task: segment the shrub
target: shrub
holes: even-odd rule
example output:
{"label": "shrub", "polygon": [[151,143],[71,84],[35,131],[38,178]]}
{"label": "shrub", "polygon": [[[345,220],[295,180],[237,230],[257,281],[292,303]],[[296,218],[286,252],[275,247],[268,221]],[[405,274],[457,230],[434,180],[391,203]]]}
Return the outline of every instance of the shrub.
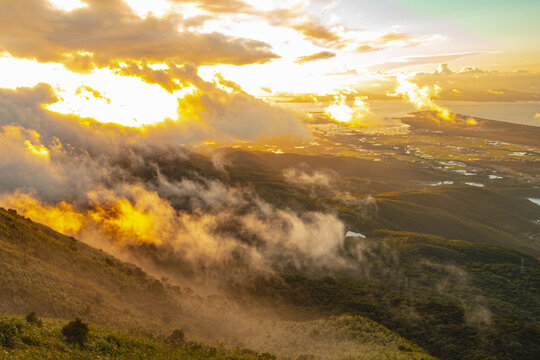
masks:
{"label": "shrub", "polygon": [[113,335],[109,335],[106,337],[106,341],[119,347],[121,346],[119,339],[115,336]]}
{"label": "shrub", "polygon": [[19,338],[23,331],[24,325],[21,321],[11,318],[0,318],[0,346],[2,347],[11,348],[15,347],[20,340]]}
{"label": "shrub", "polygon": [[168,341],[174,344],[175,344],[179,345],[184,343],[185,341],[185,335],[182,329],[175,329],[168,338]]}
{"label": "shrub", "polygon": [[26,322],[37,325],[39,327],[43,326],[42,325],[42,320],[37,316],[36,312],[32,311],[33,312],[28,313],[25,318]]}
{"label": "shrub", "polygon": [[68,343],[78,344],[79,346],[83,347],[87,339],[88,334],[89,330],[87,324],[82,322],[80,318],[76,318],[75,320],[70,322],[65,326],[61,330]]}

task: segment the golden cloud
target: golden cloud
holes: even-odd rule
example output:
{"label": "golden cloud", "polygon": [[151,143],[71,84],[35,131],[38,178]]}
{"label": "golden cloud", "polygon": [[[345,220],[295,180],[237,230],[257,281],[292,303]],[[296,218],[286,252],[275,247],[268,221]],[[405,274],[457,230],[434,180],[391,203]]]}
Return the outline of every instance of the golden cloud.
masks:
{"label": "golden cloud", "polygon": [[97,0],[86,0],[88,6],[68,12],[62,11],[52,6],[45,0],[28,0],[23,2],[0,2],[0,51],[6,51],[16,57],[33,58],[43,62],[59,62],[77,71],[86,71],[95,67],[101,67],[129,60],[147,59],[154,62],[162,62],[169,59],[179,63],[191,62],[198,64],[236,64],[263,63],[278,57],[265,42],[242,38],[236,38],[217,33],[199,33],[187,31],[177,31],[185,19],[180,15],[169,13],[160,18],[150,15],[142,19],[126,4],[120,0],[101,1]]}
{"label": "golden cloud", "polygon": [[333,52],[327,51],[322,51],[310,55],[298,57],[295,61],[300,64],[304,63],[323,59],[328,59],[333,58],[337,55]]}
{"label": "golden cloud", "polygon": [[465,68],[457,71],[453,71],[444,63],[438,66],[437,70],[431,73],[417,73],[412,80],[420,86],[430,86],[436,83],[442,90],[437,94],[437,98],[445,100],[488,101],[536,101],[540,100],[540,93],[536,87],[540,80],[540,73],[515,71],[506,72],[492,71],[487,71],[476,68]]}
{"label": "golden cloud", "polygon": [[424,42],[432,41],[434,38],[421,39],[417,39],[410,36],[409,34],[397,32],[389,32],[378,37],[372,40],[362,42],[356,47],[355,51],[360,52],[369,52],[382,50],[387,48],[391,46],[403,47],[404,46],[413,46],[418,45]]}

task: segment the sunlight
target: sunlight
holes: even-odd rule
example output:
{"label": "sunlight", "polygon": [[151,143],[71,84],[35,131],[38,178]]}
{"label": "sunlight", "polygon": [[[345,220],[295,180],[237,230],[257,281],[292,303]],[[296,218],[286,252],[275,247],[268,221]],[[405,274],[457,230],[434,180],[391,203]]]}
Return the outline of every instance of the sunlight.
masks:
{"label": "sunlight", "polygon": [[40,83],[46,83],[52,86],[58,99],[54,103],[45,105],[46,109],[63,114],[69,114],[92,118],[103,123],[114,123],[125,126],[138,126],[158,123],[168,118],[177,120],[177,96],[169,93],[156,84],[149,84],[136,77],[118,75],[108,69],[97,69],[87,74],[76,73],[68,70],[61,64],[51,63],[41,63],[31,60],[17,59],[4,54],[0,59],[0,88],[32,87]]}
{"label": "sunlight", "polygon": [[150,1],[146,0],[123,0],[142,18],[146,18],[149,13],[156,17],[162,17],[170,10],[172,6],[171,2],[164,0],[154,0]]}
{"label": "sunlight", "polygon": [[46,147],[42,145],[37,145],[39,146],[34,145],[28,140],[27,139],[24,143],[28,150],[35,155],[47,158],[49,157],[49,151]]}
{"label": "sunlight", "polygon": [[48,0],[53,6],[61,10],[68,12],[78,9],[83,8],[88,6],[89,5],[84,2],[79,0]]}

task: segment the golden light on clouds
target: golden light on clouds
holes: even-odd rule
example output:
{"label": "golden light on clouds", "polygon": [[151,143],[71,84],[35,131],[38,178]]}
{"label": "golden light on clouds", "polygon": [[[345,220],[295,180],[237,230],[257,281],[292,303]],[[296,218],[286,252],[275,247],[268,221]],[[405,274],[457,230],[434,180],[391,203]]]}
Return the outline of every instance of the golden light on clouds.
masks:
{"label": "golden light on clouds", "polygon": [[63,201],[54,205],[49,205],[44,203],[37,199],[33,194],[17,191],[11,194],[4,194],[0,195],[0,206],[7,208],[15,209],[23,215],[48,226],[59,232],[70,235],[75,235],[82,227],[84,223],[84,216],[75,210],[73,206]]}
{"label": "golden light on clouds", "polygon": [[44,106],[49,110],[63,114],[70,114],[79,116],[83,118],[92,118],[103,123],[114,123],[126,126],[138,126],[158,123],[168,118],[177,119],[178,98],[157,85],[147,83],[136,77],[119,75],[108,69],[96,69],[87,74],[75,73],[65,68],[62,64],[52,63],[43,64],[32,60],[18,59],[4,55],[0,60],[0,87],[13,89],[21,86],[32,87],[40,83],[46,83],[52,85],[55,90],[58,100]]}
{"label": "golden light on clouds", "polygon": [[88,6],[84,1],[78,0],[48,0],[49,3],[58,9],[65,11],[72,11],[76,9],[83,8]]}
{"label": "golden light on clouds", "polygon": [[400,95],[419,110],[429,110],[434,111],[439,119],[447,121],[453,121],[455,117],[448,109],[440,106],[432,101],[432,97],[438,94],[440,89],[437,85],[420,87],[416,84],[410,81],[409,77],[405,75],[398,75],[396,79],[399,85],[395,90],[395,95]]}
{"label": "golden light on clouds", "polygon": [[[471,59],[490,56],[489,49],[462,47],[442,28],[421,30],[403,21],[358,25],[346,10],[346,2],[319,0],[262,1],[256,0],[217,1],[213,0],[28,0],[24,2],[1,2],[0,8],[0,88],[34,87],[39,83],[50,84],[54,98],[42,103],[42,107],[51,112],[79,117],[84,124],[94,121],[141,128],[162,123],[183,122],[195,124],[196,131],[190,127],[181,128],[190,135],[207,131],[201,139],[216,141],[215,134],[234,133],[233,139],[255,134],[280,133],[258,118],[277,119],[278,115],[286,117],[287,128],[298,134],[302,123],[292,127],[288,115],[275,109],[281,100],[301,95],[306,99],[315,95],[348,93],[356,100],[348,103],[340,97],[324,107],[332,119],[356,126],[371,126],[381,120],[370,108],[367,100],[400,98],[421,110],[432,110],[441,120],[452,120],[452,112],[432,99],[438,97],[455,98],[461,100],[540,100],[537,86],[539,74],[509,73],[482,70],[472,66],[452,71],[445,63],[432,73],[420,73],[420,68],[431,69],[443,62],[465,62]],[[365,6],[366,15],[377,9]]]}
{"label": "golden light on clouds", "polygon": [[325,113],[333,120],[342,123],[344,123],[351,127],[362,127],[385,126],[384,121],[373,113],[370,108],[365,97],[356,96],[351,106],[347,105],[347,95],[341,94],[336,96],[334,102],[325,108]]}
{"label": "golden light on clouds", "polygon": [[38,156],[45,157],[45,158],[49,157],[49,151],[45,146],[41,145],[33,145],[29,140],[25,140],[25,142],[24,143],[30,152]]}
{"label": "golden light on clouds", "polygon": [[339,122],[350,123],[353,118],[353,109],[349,107],[346,103],[346,96],[342,95],[336,97],[336,101],[325,109],[325,112],[333,119]]}

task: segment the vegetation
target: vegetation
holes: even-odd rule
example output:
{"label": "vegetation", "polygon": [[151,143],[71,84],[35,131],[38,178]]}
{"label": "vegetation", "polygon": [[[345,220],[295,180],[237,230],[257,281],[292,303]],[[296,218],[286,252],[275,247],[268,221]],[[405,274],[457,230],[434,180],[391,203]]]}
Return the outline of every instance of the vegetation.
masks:
{"label": "vegetation", "polygon": [[[288,343],[283,343],[271,333],[265,334],[268,343],[279,343],[279,348],[296,349],[300,341],[294,334],[309,334],[310,341],[301,344],[305,349],[328,346],[328,340],[342,347],[352,342],[366,344],[364,349],[353,347],[354,351],[375,358],[383,353],[390,358],[430,358],[416,344],[441,359],[536,359],[540,353],[540,296],[540,268],[538,240],[537,206],[525,200],[532,190],[524,187],[476,188],[462,186],[426,187],[426,183],[441,179],[439,174],[415,164],[400,164],[345,158],[259,154],[232,152],[229,157],[234,164],[225,175],[214,169],[207,159],[194,155],[181,161],[164,157],[155,159],[162,173],[171,179],[200,174],[237,186],[250,186],[268,202],[300,212],[307,210],[336,212],[349,229],[367,234],[367,239],[346,239],[341,255],[355,265],[345,270],[279,265],[272,276],[257,277],[248,283],[223,282],[230,297],[246,303],[264,303],[288,313],[292,312],[302,321],[293,321],[287,328]],[[145,336],[91,325],[85,341],[67,341],[61,330],[66,321],[47,320],[39,327],[41,321],[35,313],[28,313],[25,323],[18,318],[3,318],[0,324],[0,350],[14,359],[69,358],[201,358],[254,359],[272,357],[247,350],[228,351],[223,347],[208,347],[187,341],[193,329],[185,328],[182,321],[203,316],[206,328],[218,327],[198,304],[193,308],[183,308],[178,299],[201,299],[198,295],[147,275],[138,267],[124,263],[105,253],[0,208],[0,313],[23,313],[34,310],[48,317],[82,319],[81,323],[106,323],[116,329],[132,329],[144,325],[145,331],[160,329],[169,336]],[[280,174],[283,169],[304,161],[342,173],[336,187],[355,196],[361,195],[354,188],[390,191],[377,195],[378,213],[367,219],[359,208],[341,201],[333,192],[314,197],[309,189],[286,183]],[[149,246],[133,250],[145,254],[159,269],[181,269],[177,259]],[[141,181],[153,181],[155,173],[140,172]],[[313,354],[307,351],[294,357],[311,360]],[[363,179],[361,172],[370,172],[370,180]],[[220,312],[218,300],[212,305]],[[405,190],[414,184],[417,190]]]}
{"label": "vegetation", "polygon": [[[537,259],[506,249],[477,245],[461,241],[451,241],[433,236],[399,232],[380,231],[371,233],[372,239],[360,240],[369,251],[357,271],[324,271],[317,275],[308,275],[301,271],[291,270],[283,274],[280,280],[263,278],[252,284],[250,293],[279,303],[285,302],[295,306],[301,311],[315,308],[326,314],[350,313],[365,316],[395,331],[407,339],[421,346],[432,354],[443,359],[495,358],[510,359],[535,359],[540,352],[540,345],[536,339],[540,338],[540,299],[537,292],[540,287],[540,263]],[[520,265],[522,257],[526,265],[521,269]]]}
{"label": "vegetation", "polygon": [[67,342],[73,344],[77,344],[81,347],[85,347],[84,346],[87,340],[89,330],[87,324],[82,322],[81,319],[78,318],[73,321],[69,322],[68,324],[63,327],[61,331],[65,338]]}
{"label": "vegetation", "polygon": [[[10,340],[9,346],[0,344],[0,358],[7,360],[31,360],[114,359],[161,360],[180,359],[253,360],[276,360],[276,356],[266,353],[261,353],[245,348],[228,349],[221,345],[214,347],[191,341],[178,341],[183,334],[182,330],[175,330],[169,337],[133,333],[96,325],[91,325],[85,347],[67,341],[61,333],[64,320],[46,319],[40,328],[24,322],[20,318],[0,316],[0,340],[6,333]],[[419,359],[430,360],[434,359],[406,341],[395,338],[390,342],[395,342],[395,350],[381,343],[390,340],[387,336],[380,337],[381,344],[377,347],[363,347],[362,359],[379,359],[383,356],[390,359]],[[355,330],[358,342],[365,340],[362,336],[370,332],[360,332],[358,327],[364,330],[368,327],[380,327],[380,325],[370,324],[350,318],[337,318],[329,322],[318,322],[315,329],[311,329],[311,335],[315,341],[329,335],[327,331],[332,331],[331,336],[343,336],[344,333],[335,333],[335,326]],[[296,357],[300,359],[313,359],[313,355],[309,354],[310,349],[306,349],[306,354]],[[295,324],[294,330],[299,331],[308,329]],[[17,329],[13,331],[5,329]]]}
{"label": "vegetation", "polygon": [[42,321],[37,315],[35,311],[31,311],[33,312],[28,313],[25,317],[26,322],[33,324],[40,327],[42,326]]}
{"label": "vegetation", "polygon": [[[2,318],[0,351],[7,351],[13,359],[72,358],[69,354],[77,354],[81,359],[94,358],[97,344],[115,347],[119,338],[115,335],[118,330],[113,331],[96,324],[105,324],[116,329],[138,329],[135,334],[154,332],[170,334],[159,338],[142,336],[140,349],[113,352],[110,358],[140,358],[128,351],[143,351],[144,345],[159,340],[147,358],[174,358],[178,352],[183,359],[188,354],[193,354],[193,358],[208,358],[212,353],[217,358],[256,358],[251,350],[226,351],[216,350],[186,341],[186,334],[176,327],[188,321],[197,325],[196,330],[220,328],[216,333],[221,334],[241,326],[238,318],[232,317],[229,324],[220,324],[217,319],[225,323],[223,310],[215,301],[206,306],[202,298],[149,276],[133,265],[126,264],[102,252],[0,208],[0,257],[4,266],[0,267],[1,280],[0,306],[5,314],[35,309],[47,317],[61,316],[65,318],[81,317],[81,323],[90,323],[87,341],[69,338],[71,331],[62,334],[62,328],[66,326],[66,320],[41,320],[33,310],[22,321],[18,318]],[[304,317],[299,321],[285,321],[266,333],[263,329],[244,332],[245,336],[256,338],[253,342],[270,352],[283,350],[308,359],[313,349],[337,354],[345,349],[351,354],[360,353],[376,360],[381,353],[393,359],[430,359],[420,348],[380,325],[361,317],[341,317],[310,322]],[[252,340],[230,336],[233,347]],[[193,313],[190,303],[184,308],[178,302],[183,299],[193,301],[198,312]],[[272,358],[266,355],[256,355],[260,358]],[[68,329],[83,327],[71,325]],[[321,313],[314,318],[325,315]]]}
{"label": "vegetation", "polygon": [[163,313],[172,322],[181,317],[181,312],[172,296],[180,290],[171,286],[168,288],[158,280],[148,275],[135,265],[125,263],[100,250],[91,247],[71,237],[62,235],[48,228],[0,208],[0,313],[26,313],[35,311],[48,317],[65,318],[73,318],[77,317],[89,322],[108,323],[114,326],[159,328],[163,326]]}
{"label": "vegetation", "polygon": [[[0,358],[7,360],[67,360],[77,359],[81,360],[106,359],[136,359],[140,360],[149,359],[155,360],[168,359],[223,359],[268,360],[276,358],[268,354],[261,354],[251,351],[243,350],[229,351],[222,347],[208,347],[198,343],[190,342],[180,344],[168,342],[164,338],[130,333],[99,326],[92,326],[87,335],[86,345],[82,348],[78,342],[68,341],[63,335],[62,320],[46,320],[41,328],[33,326],[16,317],[0,317]],[[75,329],[82,329],[81,325],[76,325]],[[75,324],[75,320],[69,324]]]}

